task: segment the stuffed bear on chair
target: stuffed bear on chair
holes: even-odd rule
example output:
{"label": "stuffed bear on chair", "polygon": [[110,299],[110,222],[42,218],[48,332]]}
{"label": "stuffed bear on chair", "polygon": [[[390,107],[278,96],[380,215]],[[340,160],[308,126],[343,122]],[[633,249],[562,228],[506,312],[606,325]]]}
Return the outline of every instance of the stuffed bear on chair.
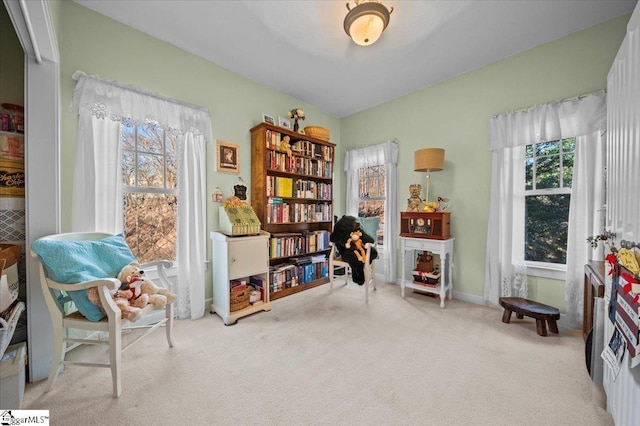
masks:
{"label": "stuffed bear on chair", "polygon": [[[363,231],[360,227],[360,224],[355,217],[345,215],[335,223],[333,231],[330,237],[330,241],[334,243],[339,252],[342,259],[350,265],[352,272],[352,279],[356,284],[363,285],[365,281],[364,266],[364,256],[362,255],[365,243],[374,243],[374,239]],[[371,249],[369,263],[377,258],[377,250],[373,246]]]}
{"label": "stuffed bear on chair", "polygon": [[135,289],[139,289],[139,295],[148,299],[148,303],[153,305],[154,309],[164,308],[168,303],[172,303],[176,298],[176,295],[164,288],[158,286],[145,276],[144,271],[140,268],[140,264],[136,262],[133,262],[123,268],[117,277],[123,284],[127,284]]}

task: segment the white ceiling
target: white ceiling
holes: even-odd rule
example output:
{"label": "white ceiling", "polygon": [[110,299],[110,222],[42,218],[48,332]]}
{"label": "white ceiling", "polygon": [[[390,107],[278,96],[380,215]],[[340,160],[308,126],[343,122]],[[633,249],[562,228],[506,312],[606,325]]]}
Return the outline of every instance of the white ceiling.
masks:
{"label": "white ceiling", "polygon": [[632,11],[637,0],[557,0],[383,1],[386,6],[394,8],[388,27],[378,42],[368,48],[355,45],[342,29],[346,12],[346,0],[251,1],[143,0],[73,0],[78,3],[240,74],[304,101],[337,117],[343,117],[417,90]]}

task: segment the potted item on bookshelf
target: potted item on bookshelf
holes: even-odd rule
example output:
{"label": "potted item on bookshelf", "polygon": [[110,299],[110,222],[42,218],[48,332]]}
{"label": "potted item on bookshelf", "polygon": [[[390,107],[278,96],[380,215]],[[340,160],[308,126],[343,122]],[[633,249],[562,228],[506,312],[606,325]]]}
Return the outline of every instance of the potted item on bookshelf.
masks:
{"label": "potted item on bookshelf", "polygon": [[288,117],[294,120],[294,123],[293,128],[294,132],[299,132],[299,127],[298,120],[305,120],[305,114],[303,110],[299,108],[293,108],[295,109],[291,109],[288,113]]}

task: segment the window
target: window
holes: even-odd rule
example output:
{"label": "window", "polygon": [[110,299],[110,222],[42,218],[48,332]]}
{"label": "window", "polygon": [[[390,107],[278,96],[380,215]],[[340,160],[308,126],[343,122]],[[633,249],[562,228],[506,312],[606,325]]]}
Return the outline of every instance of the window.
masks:
{"label": "window", "polygon": [[379,165],[361,168],[358,171],[359,182],[358,195],[358,217],[376,217],[380,218],[380,223],[376,235],[370,235],[376,239],[378,245],[383,245],[384,213],[384,208],[386,196],[385,192],[386,182],[386,170],[384,165]]}
{"label": "window", "polygon": [[525,163],[525,248],[525,261],[529,262],[565,265],[566,261],[569,209],[573,171],[575,146],[575,137],[561,140],[543,142],[527,145]]}
{"label": "window", "polygon": [[163,259],[176,260],[177,217],[177,166],[176,157],[177,135],[169,131],[153,125],[136,125],[122,123],[121,134],[123,190],[124,230],[126,241],[139,262],[143,263]]}

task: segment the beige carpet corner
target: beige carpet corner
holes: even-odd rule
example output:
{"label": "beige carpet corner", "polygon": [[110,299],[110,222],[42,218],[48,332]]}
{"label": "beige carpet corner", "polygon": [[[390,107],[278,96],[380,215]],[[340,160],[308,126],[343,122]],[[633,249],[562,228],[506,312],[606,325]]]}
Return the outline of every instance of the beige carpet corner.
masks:
{"label": "beige carpet corner", "polygon": [[[71,366],[60,375],[53,390],[45,394],[45,381],[27,385],[22,409],[50,409],[51,425],[162,425],[166,424],[231,425],[561,425],[614,425],[605,409],[601,390],[592,384],[585,368],[583,339],[580,331],[560,329],[560,335],[537,336],[534,319],[512,319],[511,324],[501,323],[502,310],[452,300],[441,310],[438,299],[409,292],[406,299],[401,299],[399,286],[382,283],[366,305],[362,288],[352,283],[336,288],[331,295],[326,285],[272,302],[272,310],[240,319],[236,325],[225,326],[217,315],[207,314],[200,321],[176,320],[173,349],[167,346],[164,331],[155,332],[123,353],[123,395],[113,400],[110,371]],[[92,356],[107,356],[104,348],[90,347],[81,351]]]}

